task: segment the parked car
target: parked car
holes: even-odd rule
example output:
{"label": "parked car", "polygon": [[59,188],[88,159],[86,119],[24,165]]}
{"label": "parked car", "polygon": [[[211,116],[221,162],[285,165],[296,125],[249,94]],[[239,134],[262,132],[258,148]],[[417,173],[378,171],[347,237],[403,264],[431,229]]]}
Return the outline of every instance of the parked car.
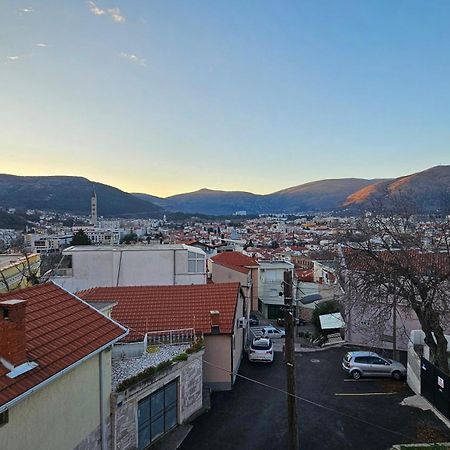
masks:
{"label": "parked car", "polygon": [[273,351],[273,347],[271,339],[263,337],[259,337],[253,339],[251,346],[248,353],[249,361],[254,362],[269,362],[269,363],[273,362],[274,356]]}
{"label": "parked car", "polygon": [[258,317],[254,314],[253,313],[249,315],[249,325],[250,327],[255,326],[259,326],[259,321]]}
{"label": "parked car", "polygon": [[391,377],[397,380],[399,380],[406,376],[407,371],[404,365],[396,361],[382,357],[376,353],[365,351],[356,351],[354,352],[349,352],[344,356],[342,366],[344,370],[355,379],[359,379],[363,376],[382,377]]}
{"label": "parked car", "polygon": [[278,338],[284,338],[285,336],[285,331],[270,325],[263,327],[261,331],[261,336],[271,338],[271,339]]}
{"label": "parked car", "polygon": [[[306,325],[306,321],[300,318],[294,318],[294,324],[299,326],[303,326]],[[285,318],[278,318],[277,321],[277,325],[283,327],[285,327]]]}

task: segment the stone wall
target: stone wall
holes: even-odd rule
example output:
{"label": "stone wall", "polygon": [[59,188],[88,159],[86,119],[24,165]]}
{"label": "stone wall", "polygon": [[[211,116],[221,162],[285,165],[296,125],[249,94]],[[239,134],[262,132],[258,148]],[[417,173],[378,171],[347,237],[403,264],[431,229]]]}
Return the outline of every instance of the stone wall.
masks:
{"label": "stone wall", "polygon": [[202,385],[203,381],[202,374],[202,359],[204,351],[203,350],[189,356],[188,360],[177,362],[167,369],[159,373],[150,381],[137,384],[120,393],[113,393],[111,397],[111,410],[112,423],[111,432],[113,449],[124,450],[136,449],[138,445],[138,429],[137,418],[139,401],[174,380],[178,378],[178,423],[184,423],[191,416],[202,407]]}

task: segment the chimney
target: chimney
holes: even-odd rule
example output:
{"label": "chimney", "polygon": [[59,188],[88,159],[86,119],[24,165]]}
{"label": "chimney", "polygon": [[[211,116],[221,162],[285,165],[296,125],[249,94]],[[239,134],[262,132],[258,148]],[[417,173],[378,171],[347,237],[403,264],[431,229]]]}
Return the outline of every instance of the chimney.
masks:
{"label": "chimney", "polygon": [[0,301],[0,360],[8,369],[13,370],[13,368],[27,362],[26,347],[25,313],[26,309],[26,300],[12,300]]}
{"label": "chimney", "polygon": [[217,310],[212,310],[210,311],[211,325],[211,334],[220,334],[220,312]]}

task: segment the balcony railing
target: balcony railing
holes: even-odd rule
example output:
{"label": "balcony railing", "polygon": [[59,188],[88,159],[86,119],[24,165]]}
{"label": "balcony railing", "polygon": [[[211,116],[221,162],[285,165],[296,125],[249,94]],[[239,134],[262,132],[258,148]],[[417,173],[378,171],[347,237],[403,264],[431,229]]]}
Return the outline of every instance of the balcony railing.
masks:
{"label": "balcony railing", "polygon": [[56,268],[58,269],[54,269],[52,274],[50,275],[57,277],[72,277],[73,275],[73,269],[71,268]]}
{"label": "balcony railing", "polygon": [[168,330],[160,331],[155,331],[146,333],[147,346],[158,345],[167,345],[190,344],[195,341],[195,330],[192,328],[187,328],[185,329]]}

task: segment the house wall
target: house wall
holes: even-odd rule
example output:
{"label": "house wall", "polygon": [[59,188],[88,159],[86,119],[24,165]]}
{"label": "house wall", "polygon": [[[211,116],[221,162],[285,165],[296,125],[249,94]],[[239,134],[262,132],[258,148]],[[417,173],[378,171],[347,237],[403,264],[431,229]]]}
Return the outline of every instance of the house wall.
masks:
{"label": "house wall", "polygon": [[244,328],[239,328],[238,325],[239,318],[244,316],[244,299],[240,295],[237,304],[236,313],[234,323],[234,329],[233,354],[233,373],[234,371],[233,380],[233,384],[242,360],[244,348]]}
{"label": "house wall", "polygon": [[203,377],[205,386],[214,390],[230,390],[232,386],[231,371],[231,361],[232,335],[207,335],[204,337],[205,341],[205,348],[203,370]]}
{"label": "house wall", "polygon": [[58,276],[53,278],[55,282],[71,292],[77,291],[94,287],[102,287],[146,285],[206,284],[206,272],[197,273],[188,273],[188,251],[204,254],[198,248],[174,249],[169,248],[147,249],[128,249],[119,247],[111,249],[94,249],[64,252],[64,254],[72,255],[72,269],[67,276]]}
{"label": "house wall", "polygon": [[[258,286],[258,296],[263,304],[266,304],[282,306],[284,303],[284,297],[279,295],[279,292],[283,290],[281,284],[284,278],[284,273],[287,269],[293,271],[294,265],[287,262],[281,263],[275,261],[273,265],[269,264],[260,263]],[[266,319],[268,316],[268,308],[263,305],[261,311]]]}
{"label": "house wall", "polygon": [[[100,416],[99,361],[100,355],[96,355],[31,395],[16,405],[9,409],[9,422],[0,428],[0,448],[10,450],[43,449],[47,450],[100,449]],[[104,393],[103,401],[105,420],[108,418],[110,409],[109,398],[111,390],[111,352],[106,351],[102,353],[103,363]]]}
{"label": "house wall", "polygon": [[213,262],[210,266],[212,275],[212,281],[215,283],[220,283],[239,282],[242,286],[246,286],[248,282],[248,275],[234,270]]}
{"label": "house wall", "polygon": [[244,340],[244,328],[238,328],[238,322],[239,318],[244,316],[244,298],[240,294],[237,303],[232,335],[220,334],[222,335],[205,335],[205,349],[203,369],[203,374],[205,386],[213,390],[230,390],[236,378],[235,373],[232,377],[231,372],[237,373],[243,356]]}
{"label": "house wall", "polygon": [[257,268],[252,268],[251,271],[252,288],[251,297],[251,310],[253,311],[257,311],[258,309],[258,303],[259,281],[259,269]]}
{"label": "house wall", "polygon": [[[393,336],[393,321],[392,316],[387,313],[381,317],[379,316],[378,309],[369,305],[365,305],[363,309],[354,304],[353,307],[345,312],[346,330],[346,340],[350,343],[366,346],[392,349],[393,345],[388,338]],[[422,329],[415,313],[409,307],[397,305],[397,350],[408,350],[409,337],[412,330]]]}
{"label": "house wall", "polygon": [[112,449],[127,450],[136,449],[138,445],[138,402],[178,377],[178,423],[182,423],[187,420],[202,407],[202,363],[203,351],[197,353],[190,355],[187,361],[177,363],[155,378],[151,382],[141,383],[121,393],[112,393],[111,398],[112,427]]}

